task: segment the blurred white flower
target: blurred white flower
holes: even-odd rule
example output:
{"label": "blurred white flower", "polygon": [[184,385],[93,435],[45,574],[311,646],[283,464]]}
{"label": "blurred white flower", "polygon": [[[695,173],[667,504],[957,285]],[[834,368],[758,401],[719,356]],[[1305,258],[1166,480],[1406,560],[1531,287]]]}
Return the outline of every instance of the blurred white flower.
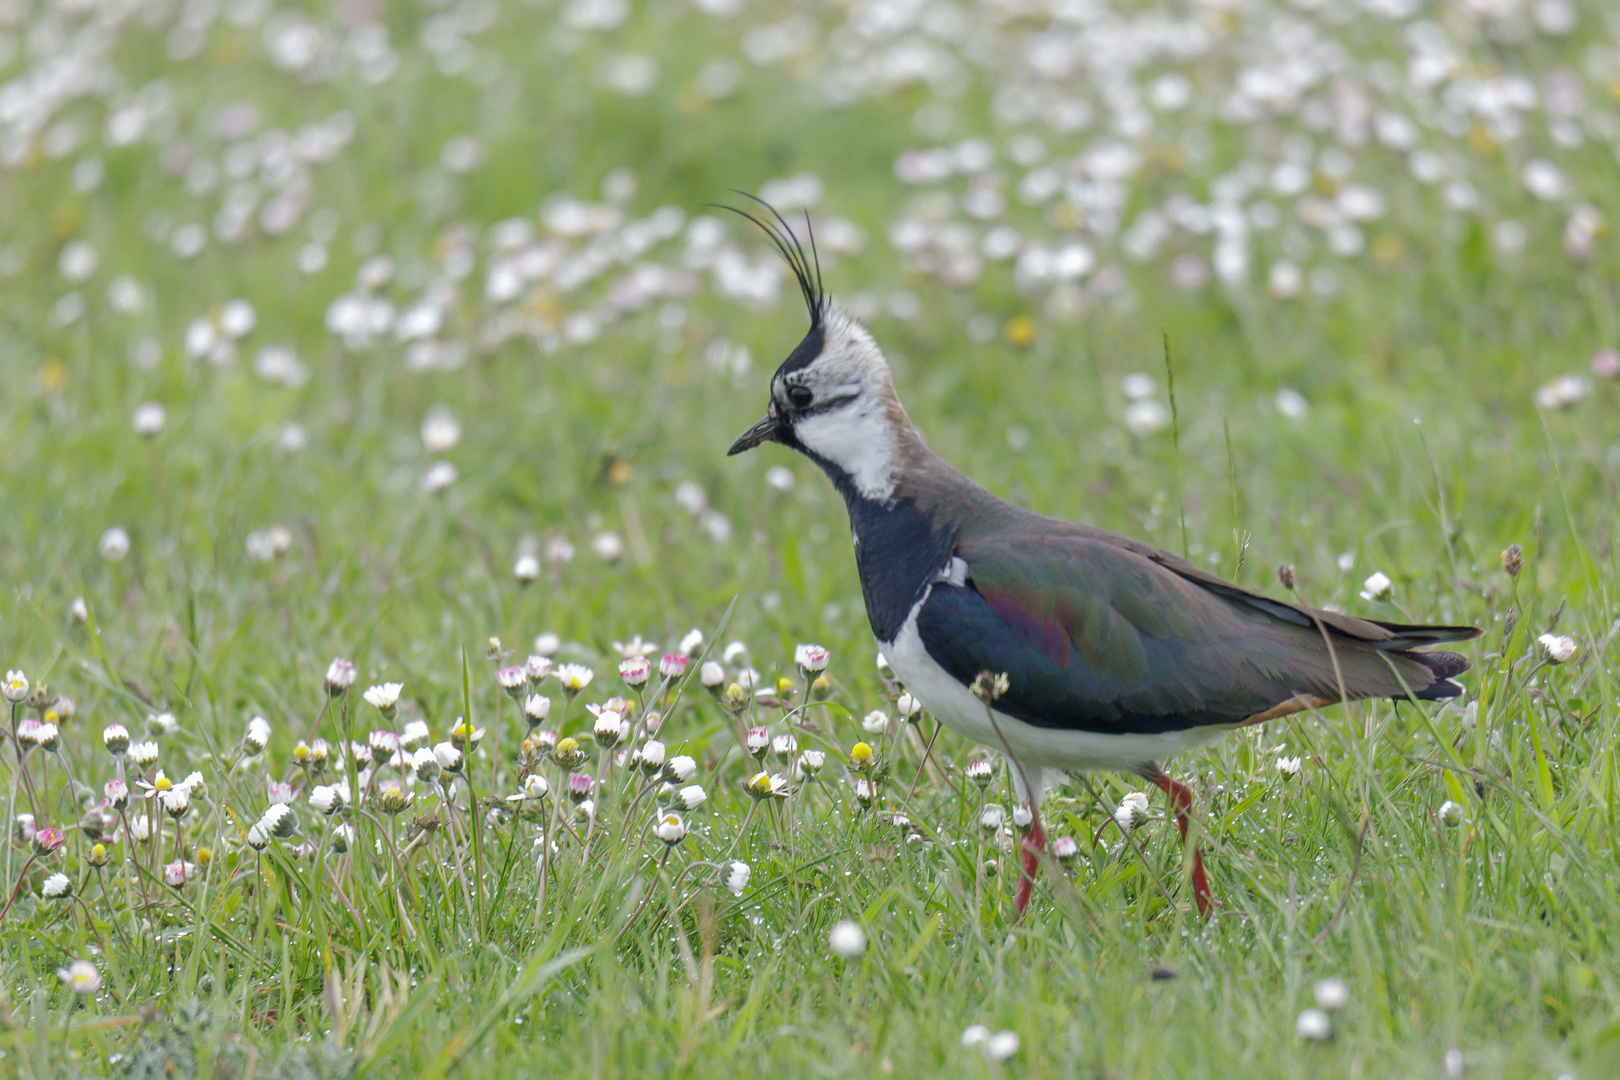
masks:
{"label": "blurred white flower", "polygon": [[1576,641],[1573,637],[1544,633],[1538,637],[1537,641],[1541,648],[1545,659],[1554,664],[1562,664],[1570,659],[1576,653],[1578,646]]}
{"label": "blurred white flower", "polygon": [[867,939],[864,929],[853,920],[846,919],[838,922],[831,929],[828,939],[828,946],[833,953],[845,959],[855,959],[866,951]]}
{"label": "blurred white flower", "polygon": [[1368,601],[1381,601],[1388,598],[1392,589],[1392,580],[1382,572],[1375,572],[1365,579],[1360,594],[1361,598]]}
{"label": "blurred white flower", "polygon": [[1324,1041],[1330,1039],[1333,1033],[1331,1022],[1326,1013],[1316,1008],[1308,1008],[1300,1012],[1296,1020],[1295,1030],[1298,1037],[1313,1041]]}
{"label": "blurred white flower", "polygon": [[1349,1001],[1349,990],[1347,984],[1339,977],[1328,977],[1316,981],[1313,985],[1313,996],[1321,1009],[1331,1011],[1344,1007]]}
{"label": "blurred white flower", "polygon": [[137,407],[132,418],[132,425],[135,433],[140,436],[149,438],[154,437],[163,430],[166,420],[166,413],[163,405],[156,402],[146,402]]}
{"label": "blurred white flower", "polygon": [[100,538],[98,546],[101,556],[109,561],[116,562],[123,560],[130,552],[130,538],[126,530],[120,526],[113,526],[105,531]]}

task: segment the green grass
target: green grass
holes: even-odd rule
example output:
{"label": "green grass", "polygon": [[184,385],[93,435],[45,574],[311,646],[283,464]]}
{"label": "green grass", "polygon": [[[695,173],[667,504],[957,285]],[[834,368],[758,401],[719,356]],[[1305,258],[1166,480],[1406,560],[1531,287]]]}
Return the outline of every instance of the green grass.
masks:
{"label": "green grass", "polygon": [[[106,176],[94,193],[74,189],[75,152],[0,171],[8,276],[0,295],[0,660],[77,702],[57,757],[0,743],[0,801],[70,833],[62,852],[34,862],[19,835],[0,859],[17,899],[0,929],[0,1056],[6,1075],[437,1076],[841,1075],[1178,1077],[1435,1076],[1454,1047],[1472,1077],[1606,1077],[1620,1070],[1620,956],[1610,941],[1617,896],[1617,390],[1603,378],[1570,410],[1537,412],[1534,389],[1615,342],[1616,250],[1611,230],[1583,263],[1560,250],[1561,211],[1529,199],[1514,178],[1542,133],[1462,159],[1490,208],[1477,218],[1437,213],[1396,156],[1373,147],[1361,157],[1396,209],[1367,231],[1397,247],[1337,260],[1338,293],[1279,301],[1263,287],[1276,239],[1257,238],[1252,289],[1173,290],[1165,269],[1180,247],[1124,269],[1134,306],[1091,300],[1079,316],[1018,290],[1003,265],[956,289],[897,258],[885,235],[918,199],[891,171],[931,93],[915,85],[831,109],[815,90],[835,49],[743,72],[735,95],[707,102],[692,82],[706,63],[788,9],[723,21],[656,4],[608,34],[556,30],[557,12],[515,5],[478,35],[472,73],[443,76],[421,41],[433,9],[388,12],[400,69],[379,86],[351,74],[309,83],[265,63],[262,27],[213,26],[197,59],[167,60],[168,23],[121,27],[111,54],[114,104],[161,75],[173,106],[145,142],[96,152]],[[844,764],[866,711],[886,708],[837,496],[807,464],[774,447],[733,460],[723,450],[763,409],[769,372],[803,332],[793,297],[760,309],[720,295],[705,275],[668,325],[661,302],[552,353],[525,336],[481,347],[486,238],[440,335],[470,348],[462,369],[407,374],[393,339],[352,352],[324,328],[327,307],[376,251],[396,260],[395,303],[414,301],[453,231],[534,214],[555,191],[592,199],[615,167],[636,173],[631,218],[670,204],[688,214],[736,189],[808,169],[827,184],[818,212],[858,223],[865,250],[825,263],[834,297],[914,291],[921,318],[873,317],[909,411],[940,454],[994,491],[1036,509],[1182,549],[1234,579],[1279,595],[1277,564],[1295,564],[1303,597],[1370,616],[1479,624],[1466,700],[1437,710],[1367,702],[1291,719],[1171,763],[1193,787],[1220,915],[1196,917],[1175,831],[1160,814],[1124,847],[1108,816],[1135,779],[1102,774],[1054,793],[1047,828],[1079,839],[1082,854],[1013,922],[1011,858],[977,827],[979,798],[960,768],[982,753],[947,731],[906,810],[933,841],[905,843],[888,817],[856,806]],[[830,758],[817,784],[751,813],[737,723],[690,679],[659,736],[696,759],[709,799],[669,857],[614,789],[589,847],[564,842],[536,917],[535,822],[442,805],[426,788],[394,823],[362,807],[354,855],[331,852],[331,823],[298,801],[299,834],[256,855],[243,841],[322,706],[321,674],[335,654],[353,659],[361,680],[320,722],[328,739],[381,726],[359,692],[375,681],[404,682],[402,711],[443,739],[460,716],[490,729],[472,768],[476,799],[515,792],[520,721],[485,659],[493,636],[520,661],[543,630],[598,674],[569,712],[568,732],[590,731],[583,705],[619,693],[614,643],[642,634],[669,649],[690,626],[744,644],[764,677],[792,676],[796,642],[830,647],[829,685],[797,734]],[[262,128],[296,129],[347,108],[359,134],[334,160],[310,166],[311,203],[339,221],[324,271],[294,269],[309,224],[176,259],[160,232],[214,216],[220,195],[188,196],[163,156],[177,141],[219,159],[218,109],[251,100]],[[200,769],[208,788],[158,852],[122,836],[100,870],[76,822],[114,771],[98,732],[167,709],[180,721],[157,762],[174,778]],[[1180,439],[1123,431],[1121,376],[1144,370],[1164,384],[1164,336],[1174,363]],[[1542,72],[1579,61],[1600,13],[1584,10],[1581,36],[1468,45],[1476,69]],[[185,357],[186,325],[241,295],[259,316],[233,366]],[[455,484],[426,495],[420,421],[438,403],[461,420]],[[1243,137],[1220,128],[1206,163],[1144,171],[1131,195],[1136,209],[1245,155]],[[1571,181],[1614,220],[1615,156],[1599,139],[1557,157]],[[629,50],[659,58],[659,88],[631,100],[597,85],[607,56]],[[1294,1020],[1329,975],[1351,990],[1328,1043],[1297,1039]],[[920,738],[886,735],[881,810],[899,807],[919,769]],[[511,573],[519,551],[562,535],[578,556],[524,589]],[[274,342],[295,346],[311,377],[295,388],[256,379],[251,356]],[[993,129],[988,76],[969,76],[947,142]],[[970,1023],[1018,1032],[1018,1053],[996,1064],[960,1043]],[[970,340],[972,315],[1035,320],[1030,344]],[[695,480],[734,531],[718,542],[672,496]],[[63,282],[56,260],[72,238],[93,242],[101,265],[83,286]],[[1396,31],[1359,22],[1344,31],[1362,64],[1395,54]],[[465,177],[437,167],[446,139],[477,134],[487,160]],[[747,345],[755,366],[734,380],[704,359],[716,337]],[[81,1001],[54,974],[78,957],[94,961],[106,986]],[[134,316],[109,310],[106,285],[119,273],[143,283],[148,301]],[[734,856],[753,868],[740,897],[695,865]],[[247,556],[248,534],[286,525],[292,545],[267,563]],[[837,958],[826,936],[842,918],[865,926],[865,955]],[[180,891],[153,879],[178,848],[206,867]],[[1523,253],[1499,255],[1488,232],[1509,215],[1532,230]],[[1029,236],[1061,235],[1051,215],[1012,201],[1006,216]],[[275,728],[265,757],[234,765],[252,715]],[[1579,642],[1567,665],[1545,665],[1535,638],[1553,628]],[[599,285],[530,298],[544,312],[595,304]],[[131,431],[132,410],[156,399],[168,425],[150,442]],[[48,871],[68,873],[83,904],[40,899]],[[106,106],[84,99],[66,107],[98,142]],[[129,530],[129,557],[104,560],[97,541],[114,524]],[[626,539],[624,558],[605,564],[589,544],[605,528]],[[1284,386],[1305,394],[1309,416],[1290,420],[1272,402]],[[1394,579],[1391,604],[1356,596],[1375,569]],[[58,328],[51,309],[77,289],[87,314]],[[163,346],[151,370],[127,359],[148,334]],[[1292,781],[1273,768],[1282,748],[1306,762]],[[1517,580],[1500,569],[1511,542],[1527,556]],[[763,479],[778,464],[798,480],[782,492]],[[430,824],[408,859],[384,853]],[[1446,799],[1465,807],[1457,828],[1436,817]],[[988,798],[1012,805],[1000,762]],[[782,709],[746,714],[782,733]],[[647,258],[677,263],[679,239]],[[279,447],[294,422],[308,445]]]}

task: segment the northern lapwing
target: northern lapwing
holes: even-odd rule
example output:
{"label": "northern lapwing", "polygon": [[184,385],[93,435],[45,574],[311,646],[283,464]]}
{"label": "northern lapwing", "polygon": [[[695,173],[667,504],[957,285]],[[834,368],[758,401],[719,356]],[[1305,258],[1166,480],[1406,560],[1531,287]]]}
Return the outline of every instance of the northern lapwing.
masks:
{"label": "northern lapwing", "polygon": [[[1009,752],[1017,797],[1032,810],[1033,827],[1025,839],[1015,912],[1025,911],[1045,839],[1037,809],[1049,772],[1106,769],[1136,773],[1168,794],[1184,843],[1193,793],[1163,771],[1160,761],[1246,725],[1354,699],[1443,700],[1464,691],[1452,677],[1469,667],[1463,655],[1423,649],[1479,635],[1475,627],[1403,625],[1369,620],[1277,600],[1227,582],[1166,551],[1104,530],[1054,519],[1006,502],[972,482],[929,449],[899,402],[885,357],[867,329],[829,303],[816,262],[773,207],[764,216],[736,211],[762,228],[791,268],[809,310],[810,329],[773,375],[767,414],[730,445],[732,456],[771,440],[793,448],[819,465],[845,500],[869,623],[895,674],[940,722],[974,740]],[[1195,841],[1191,879],[1198,910],[1208,917],[1214,901]],[[983,673],[1006,674],[1007,687],[988,704],[971,689]]]}

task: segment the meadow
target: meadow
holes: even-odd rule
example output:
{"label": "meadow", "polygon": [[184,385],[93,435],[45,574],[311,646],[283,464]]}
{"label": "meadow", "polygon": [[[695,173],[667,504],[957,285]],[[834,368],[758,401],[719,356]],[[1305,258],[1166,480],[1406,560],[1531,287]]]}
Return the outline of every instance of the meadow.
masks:
{"label": "meadow", "polygon": [[[1620,644],[1620,324],[1620,17],[1596,0],[1201,0],[1186,3],[904,0],[840,2],[2,0],[0,7],[0,786],[9,835],[0,864],[0,1073],[22,1077],[940,1076],[1601,1078],[1620,1074],[1617,679]],[[1072,840],[1017,922],[1012,786],[1002,756],[937,727],[883,671],[863,611],[842,504],[814,467],[776,446],[728,460],[725,447],[763,412],[770,374],[805,330],[793,282],[760,235],[712,203],[742,204],[754,192],[813,230],[828,291],[883,343],[911,416],[943,457],[1011,501],[1150,541],[1278,597],[1285,564],[1300,598],[1374,618],[1480,625],[1464,698],[1437,708],[1363,702],[1271,723],[1169,764],[1191,786],[1219,912],[1199,919],[1168,807],[1132,776],[1074,777],[1046,803],[1048,832]]]}

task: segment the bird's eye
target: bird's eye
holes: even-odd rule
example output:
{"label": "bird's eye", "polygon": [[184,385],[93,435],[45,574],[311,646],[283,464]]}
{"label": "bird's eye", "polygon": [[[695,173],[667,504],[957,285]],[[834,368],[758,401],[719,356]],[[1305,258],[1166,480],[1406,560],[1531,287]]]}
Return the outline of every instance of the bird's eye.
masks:
{"label": "bird's eye", "polygon": [[803,409],[809,407],[814,399],[813,392],[807,387],[800,385],[795,385],[788,388],[787,396],[792,405],[796,408]]}

